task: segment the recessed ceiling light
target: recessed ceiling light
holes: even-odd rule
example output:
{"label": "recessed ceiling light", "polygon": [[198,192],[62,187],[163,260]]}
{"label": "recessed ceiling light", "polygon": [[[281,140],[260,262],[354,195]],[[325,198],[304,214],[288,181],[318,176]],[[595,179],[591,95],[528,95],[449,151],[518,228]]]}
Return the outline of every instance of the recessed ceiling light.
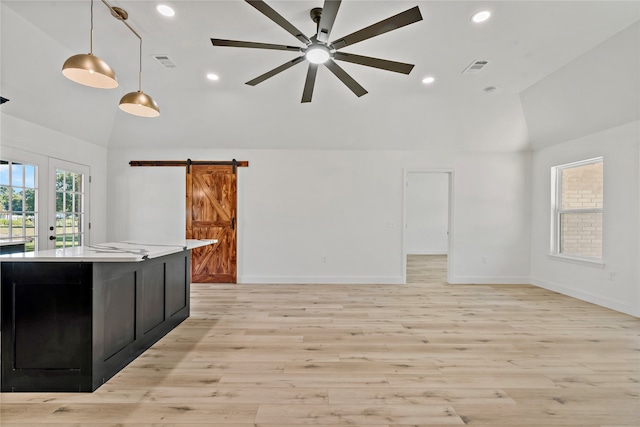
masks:
{"label": "recessed ceiling light", "polygon": [[484,10],[486,11],[480,11],[473,15],[472,20],[473,22],[478,23],[484,22],[490,18],[492,12]]}
{"label": "recessed ceiling light", "polygon": [[174,16],[175,14],[174,10],[170,7],[166,5],[158,5],[157,8],[158,12],[165,16],[170,17]]}
{"label": "recessed ceiling light", "polygon": [[206,77],[210,80],[215,81],[219,80],[219,76],[215,74],[211,73],[208,73]]}
{"label": "recessed ceiling light", "polygon": [[431,76],[427,76],[429,77],[426,77],[421,81],[425,84],[430,84],[434,82],[435,80],[435,78]]}

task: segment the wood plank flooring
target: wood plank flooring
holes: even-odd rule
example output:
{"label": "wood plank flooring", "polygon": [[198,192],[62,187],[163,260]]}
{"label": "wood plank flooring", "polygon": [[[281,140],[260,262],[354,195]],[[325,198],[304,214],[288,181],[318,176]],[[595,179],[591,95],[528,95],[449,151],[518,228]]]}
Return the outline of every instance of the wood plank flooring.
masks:
{"label": "wood plank flooring", "polygon": [[94,393],[1,393],[0,423],[3,427],[52,426],[155,426],[266,427],[341,426],[380,427],[469,425],[474,426],[521,426],[639,427],[640,423],[640,319],[632,317],[531,286],[444,285],[446,259],[442,256],[412,256],[408,262],[409,285],[192,285],[192,316]]}

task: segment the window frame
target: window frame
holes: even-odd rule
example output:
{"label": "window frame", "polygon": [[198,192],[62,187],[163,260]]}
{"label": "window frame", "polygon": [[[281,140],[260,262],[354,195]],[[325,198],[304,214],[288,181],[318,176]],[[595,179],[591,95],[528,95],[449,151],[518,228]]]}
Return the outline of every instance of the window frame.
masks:
{"label": "window frame", "polygon": [[[551,167],[551,234],[550,251],[549,256],[555,259],[565,260],[580,264],[604,267],[605,254],[604,251],[604,219],[605,215],[604,202],[602,208],[582,208],[562,209],[562,171],[569,169],[600,163],[602,163],[604,172],[604,157],[601,156],[559,165]],[[602,215],[602,237],[603,243],[600,257],[591,257],[562,253],[561,251],[562,225],[561,218],[563,214],[570,214],[573,213],[585,213],[583,214],[596,213]],[[604,173],[603,175],[603,188],[604,186]],[[604,200],[604,190],[603,192],[603,202]]]}

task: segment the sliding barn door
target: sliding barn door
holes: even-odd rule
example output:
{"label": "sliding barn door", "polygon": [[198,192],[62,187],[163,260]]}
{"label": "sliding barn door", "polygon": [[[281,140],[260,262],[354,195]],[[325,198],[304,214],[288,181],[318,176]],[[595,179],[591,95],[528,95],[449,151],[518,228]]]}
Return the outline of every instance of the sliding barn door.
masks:
{"label": "sliding barn door", "polygon": [[237,180],[236,170],[233,166],[203,165],[193,165],[187,170],[186,187],[186,238],[191,239],[217,239],[218,243],[192,250],[191,269],[191,281],[197,283],[236,283],[236,234]]}

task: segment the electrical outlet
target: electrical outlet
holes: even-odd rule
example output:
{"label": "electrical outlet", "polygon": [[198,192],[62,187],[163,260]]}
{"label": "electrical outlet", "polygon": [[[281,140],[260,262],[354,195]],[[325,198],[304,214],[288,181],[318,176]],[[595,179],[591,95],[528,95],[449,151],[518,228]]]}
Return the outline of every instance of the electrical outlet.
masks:
{"label": "electrical outlet", "polygon": [[611,281],[615,281],[616,277],[616,273],[614,272],[610,272],[609,276],[609,280]]}
{"label": "electrical outlet", "polygon": [[486,264],[487,262],[487,258],[486,256],[482,256],[481,261],[481,263]]}
{"label": "electrical outlet", "polygon": [[322,259],[322,263],[328,263],[328,258],[327,256],[323,256]]}

